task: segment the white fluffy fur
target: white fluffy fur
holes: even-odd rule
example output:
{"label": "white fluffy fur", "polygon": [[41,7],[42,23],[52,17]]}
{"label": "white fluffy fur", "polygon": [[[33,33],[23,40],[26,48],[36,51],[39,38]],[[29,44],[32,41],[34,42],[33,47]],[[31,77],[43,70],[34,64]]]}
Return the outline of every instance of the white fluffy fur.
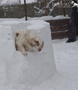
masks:
{"label": "white fluffy fur", "polygon": [[43,47],[44,43],[37,34],[38,33],[31,31],[33,30],[19,30],[21,31],[17,31],[15,34],[15,41],[16,49],[22,53],[23,55],[27,55],[27,51],[36,52],[37,51],[41,51]]}

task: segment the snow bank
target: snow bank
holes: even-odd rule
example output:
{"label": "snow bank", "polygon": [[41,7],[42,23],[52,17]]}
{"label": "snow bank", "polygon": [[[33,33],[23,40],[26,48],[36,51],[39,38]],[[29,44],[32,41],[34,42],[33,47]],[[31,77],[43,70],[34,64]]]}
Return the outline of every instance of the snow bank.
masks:
{"label": "snow bank", "polygon": [[[0,81],[2,83],[6,82],[12,84],[22,84],[24,83],[26,85],[34,85],[39,84],[39,83],[51,78],[52,78],[52,77],[56,71],[55,63],[54,58],[52,45],[51,36],[50,28],[49,24],[43,21],[39,20],[34,20],[30,21],[6,21],[0,22],[0,63],[1,61],[0,65],[2,65],[1,67],[5,69],[2,70],[3,80],[2,82]],[[37,53],[31,52],[28,53],[28,56],[24,56],[18,51],[16,51],[15,46],[14,37],[14,33],[16,30],[20,30],[21,29],[31,29],[36,31],[44,41],[44,47],[42,51]],[[2,78],[1,75],[0,78]]]}
{"label": "snow bank", "polygon": [[[70,18],[67,14],[66,16],[62,15],[59,15],[54,17],[52,16],[47,16],[37,17],[33,17],[35,18],[28,17],[28,20],[53,20],[66,19],[70,19]],[[24,18],[20,19],[21,20],[25,20],[25,16]]]}

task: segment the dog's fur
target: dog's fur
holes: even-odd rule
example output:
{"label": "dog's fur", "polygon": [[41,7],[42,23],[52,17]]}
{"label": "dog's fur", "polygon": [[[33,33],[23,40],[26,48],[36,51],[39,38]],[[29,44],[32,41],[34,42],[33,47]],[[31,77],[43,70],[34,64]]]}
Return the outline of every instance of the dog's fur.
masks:
{"label": "dog's fur", "polygon": [[37,34],[37,33],[31,30],[19,30],[21,31],[17,31],[15,34],[15,42],[16,50],[20,51],[23,55],[27,55],[27,51],[35,52],[38,51],[38,52],[42,50],[44,43]]}

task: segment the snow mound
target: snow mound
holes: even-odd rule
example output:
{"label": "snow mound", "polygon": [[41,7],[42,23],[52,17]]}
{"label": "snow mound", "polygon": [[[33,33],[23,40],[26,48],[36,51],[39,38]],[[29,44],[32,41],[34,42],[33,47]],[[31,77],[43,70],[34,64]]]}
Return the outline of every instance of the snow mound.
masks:
{"label": "snow mound", "polygon": [[[6,83],[10,84],[17,84],[34,85],[39,84],[39,83],[51,78],[52,78],[52,77],[56,71],[55,63],[54,58],[52,43],[51,39],[51,35],[50,28],[49,24],[41,20],[34,20],[30,21],[4,21],[0,23],[0,63],[1,61],[0,65],[2,65],[1,67],[3,68],[2,71],[1,71],[3,76],[3,81],[0,81],[0,83],[8,82]],[[14,37],[14,33],[16,30],[20,30],[21,29],[31,29],[36,31],[44,41],[44,47],[42,51],[37,53],[28,52],[28,56],[24,56],[18,51],[16,51],[15,46]],[[1,79],[2,77],[2,76],[0,76]]]}
{"label": "snow mound", "polygon": [[[54,17],[52,16],[47,16],[37,17],[33,17],[35,18],[28,17],[28,20],[46,20],[46,21],[50,20],[54,20],[65,19],[70,19],[70,18],[67,14],[66,16],[62,15],[59,15]],[[21,20],[25,20],[25,17],[21,19]]]}

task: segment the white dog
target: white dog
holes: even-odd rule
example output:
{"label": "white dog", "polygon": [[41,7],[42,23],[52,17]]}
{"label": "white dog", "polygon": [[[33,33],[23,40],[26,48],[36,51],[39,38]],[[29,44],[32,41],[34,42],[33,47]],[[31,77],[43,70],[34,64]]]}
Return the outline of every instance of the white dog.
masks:
{"label": "white dog", "polygon": [[27,55],[27,51],[35,52],[38,51],[38,52],[42,50],[44,43],[37,34],[38,33],[31,31],[33,30],[19,30],[21,31],[17,31],[15,34],[15,41],[16,49],[22,53],[23,55]]}

